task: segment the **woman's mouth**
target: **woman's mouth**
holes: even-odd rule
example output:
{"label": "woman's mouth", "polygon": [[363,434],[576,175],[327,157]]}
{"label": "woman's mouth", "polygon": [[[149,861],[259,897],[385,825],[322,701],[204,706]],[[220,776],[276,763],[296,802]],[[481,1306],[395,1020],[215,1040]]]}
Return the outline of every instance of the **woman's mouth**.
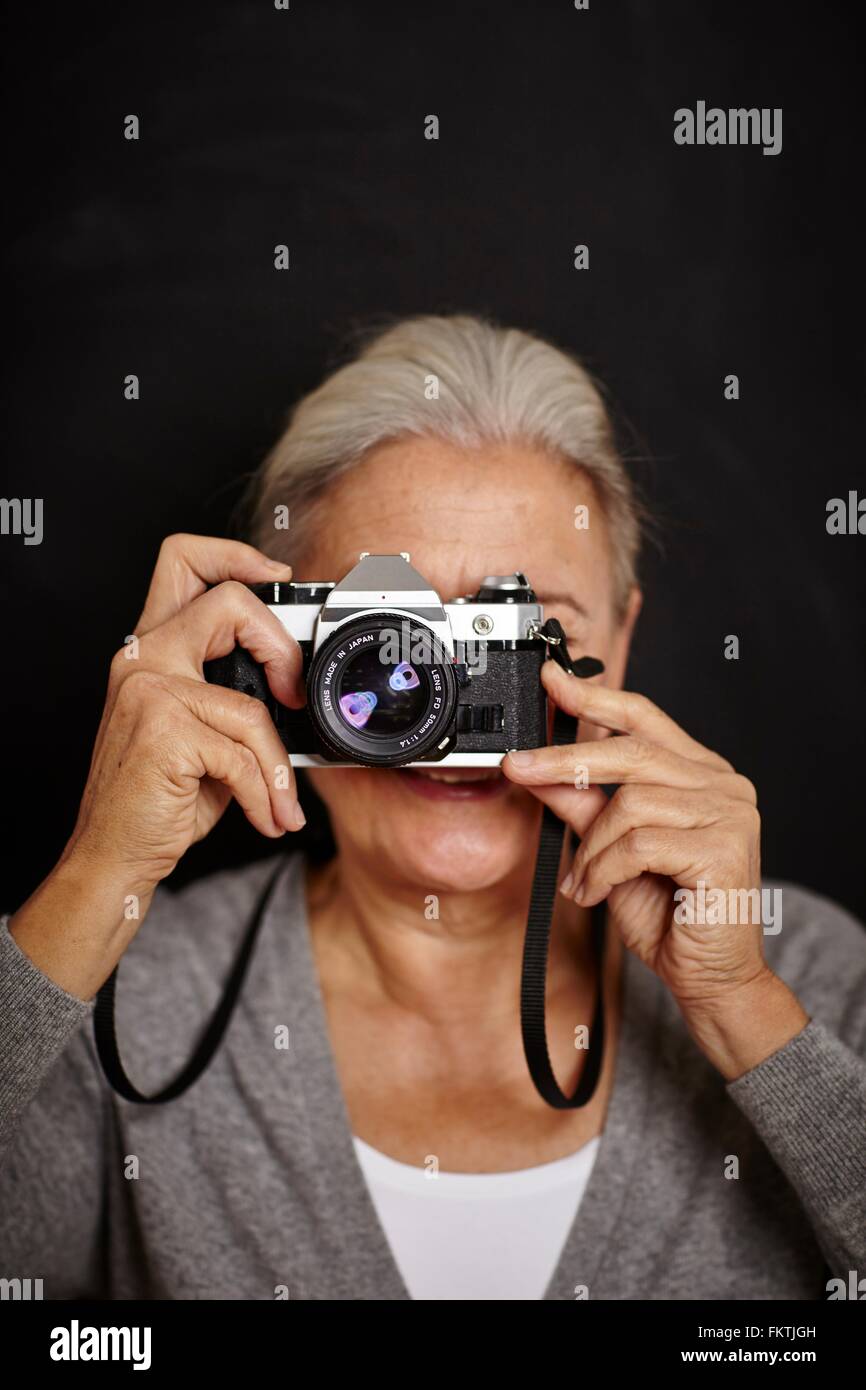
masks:
{"label": "woman's mouth", "polygon": [[403,768],[395,770],[406,786],[417,794],[432,800],[476,800],[487,799],[499,795],[508,790],[511,784],[498,768],[463,767],[445,767],[425,770]]}

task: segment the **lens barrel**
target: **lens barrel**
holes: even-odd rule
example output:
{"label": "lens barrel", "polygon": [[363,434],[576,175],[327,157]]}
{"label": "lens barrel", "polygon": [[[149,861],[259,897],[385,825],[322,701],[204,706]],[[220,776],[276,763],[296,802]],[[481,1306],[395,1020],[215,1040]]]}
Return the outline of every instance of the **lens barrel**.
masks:
{"label": "lens barrel", "polygon": [[307,676],[307,705],[312,724],[324,743],[342,759],[371,766],[398,766],[424,758],[446,738],[453,727],[457,701],[457,682],[452,660],[431,627],[402,613],[366,613],[362,618],[345,623],[323,643],[312,660]]}

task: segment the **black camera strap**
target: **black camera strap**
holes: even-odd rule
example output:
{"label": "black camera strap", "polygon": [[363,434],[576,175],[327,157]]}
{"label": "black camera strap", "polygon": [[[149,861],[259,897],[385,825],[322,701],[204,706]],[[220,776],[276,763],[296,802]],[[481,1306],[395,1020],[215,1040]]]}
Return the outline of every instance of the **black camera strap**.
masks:
{"label": "black camera strap", "polygon": [[606,910],[603,902],[592,909],[590,930],[596,987],[594,1013],[588,1030],[590,1042],[576,1088],[570,1097],[562,1091],[553,1072],[547,1044],[545,1017],[545,997],[550,925],[564,830],[563,823],[545,806],[524,947],[521,986],[521,1023],[524,1051],[531,1077],[540,1095],[551,1106],[558,1109],[580,1108],[591,1100],[596,1088],[603,1060],[605,1035],[603,977]]}
{"label": "black camera strap", "polygon": [[193,1055],[174,1080],[154,1095],[147,1096],[138,1091],[126,1073],[118,1049],[115,1022],[115,994],[117,978],[117,966],[98,992],[94,1014],[95,1042],[104,1073],[114,1090],[126,1100],[141,1104],[159,1104],[175,1099],[192,1086],[209,1064],[222,1041],[241,991],[257,936],[278,880],[285,866],[282,861],[268,878],[247,928],[220,1002],[200,1040]]}
{"label": "black camera strap", "polygon": [[[545,1019],[545,997],[550,928],[565,826],[546,806],[543,815],[525,937],[520,996],[521,1027],[526,1060],[534,1083],[542,1098],[556,1109],[578,1108],[588,1103],[594,1093],[602,1065],[604,1046],[603,970],[605,931],[605,904],[592,909],[591,940],[596,982],[596,1003],[589,1032],[590,1044],[576,1089],[570,1098],[563,1093],[554,1076],[547,1046]],[[157,1105],[175,1099],[191,1087],[208,1066],[225,1035],[245,978],[258,933],[285,865],[282,860],[266,881],[248,925],[222,997],[191,1058],[171,1083],[154,1095],[144,1096],[129,1079],[120,1057],[115,1026],[116,967],[98,993],[94,1013],[95,1043],[104,1072],[113,1089],[128,1102]],[[589,656],[571,664],[566,652],[564,632],[556,620],[551,618],[536,634],[548,644],[548,652],[565,669],[586,677],[603,670],[602,664]],[[559,745],[575,742],[577,722],[560,710],[555,711],[552,743]]]}
{"label": "black camera strap", "polygon": [[[548,1050],[545,1017],[545,997],[550,928],[566,824],[545,805],[543,815],[524,944],[520,1002],[523,1045],[529,1071],[538,1092],[549,1105],[558,1109],[581,1108],[591,1100],[598,1082],[604,1055],[605,1023],[603,976],[606,930],[606,908],[603,902],[592,909],[590,931],[595,987],[595,1005],[589,1029],[589,1048],[574,1092],[569,1097],[561,1089],[554,1074]],[[551,618],[535,633],[548,644],[548,655],[570,673],[585,679],[602,672],[605,666],[595,658],[585,657],[572,662],[568,656],[564,631],[557,619]],[[578,722],[557,707],[554,717],[551,744],[557,746],[576,743]]]}

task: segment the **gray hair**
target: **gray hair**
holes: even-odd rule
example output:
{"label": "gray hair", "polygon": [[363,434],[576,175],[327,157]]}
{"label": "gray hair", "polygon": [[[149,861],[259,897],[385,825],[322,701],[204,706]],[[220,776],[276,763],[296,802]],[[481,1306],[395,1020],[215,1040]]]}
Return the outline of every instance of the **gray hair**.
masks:
{"label": "gray hair", "polygon": [[[367,341],[353,360],[335,370],[292,409],[286,429],[255,475],[249,497],[251,512],[250,540],[274,558],[297,564],[304,548],[297,538],[312,532],[323,517],[323,493],[332,480],[355,466],[374,447],[404,435],[435,436],[462,447],[482,447],[487,442],[535,444],[573,463],[595,485],[611,537],[616,607],[620,616],[636,576],[641,537],[641,508],[614,439],[613,427],[599,387],[577,359],[537,336],[471,315],[422,316],[399,320]],[[289,508],[290,529],[275,530],[277,507]]]}

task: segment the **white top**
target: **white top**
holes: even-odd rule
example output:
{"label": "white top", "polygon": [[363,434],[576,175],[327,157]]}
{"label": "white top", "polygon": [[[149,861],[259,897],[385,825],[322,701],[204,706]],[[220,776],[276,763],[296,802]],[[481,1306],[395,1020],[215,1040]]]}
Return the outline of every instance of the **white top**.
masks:
{"label": "white top", "polygon": [[518,1171],[490,1174],[432,1173],[433,1163],[420,1168],[391,1159],[355,1136],[355,1150],[380,1221],[410,1296],[418,1300],[536,1300],[544,1297],[590,1176],[600,1141],[598,1137],[564,1159]]}

